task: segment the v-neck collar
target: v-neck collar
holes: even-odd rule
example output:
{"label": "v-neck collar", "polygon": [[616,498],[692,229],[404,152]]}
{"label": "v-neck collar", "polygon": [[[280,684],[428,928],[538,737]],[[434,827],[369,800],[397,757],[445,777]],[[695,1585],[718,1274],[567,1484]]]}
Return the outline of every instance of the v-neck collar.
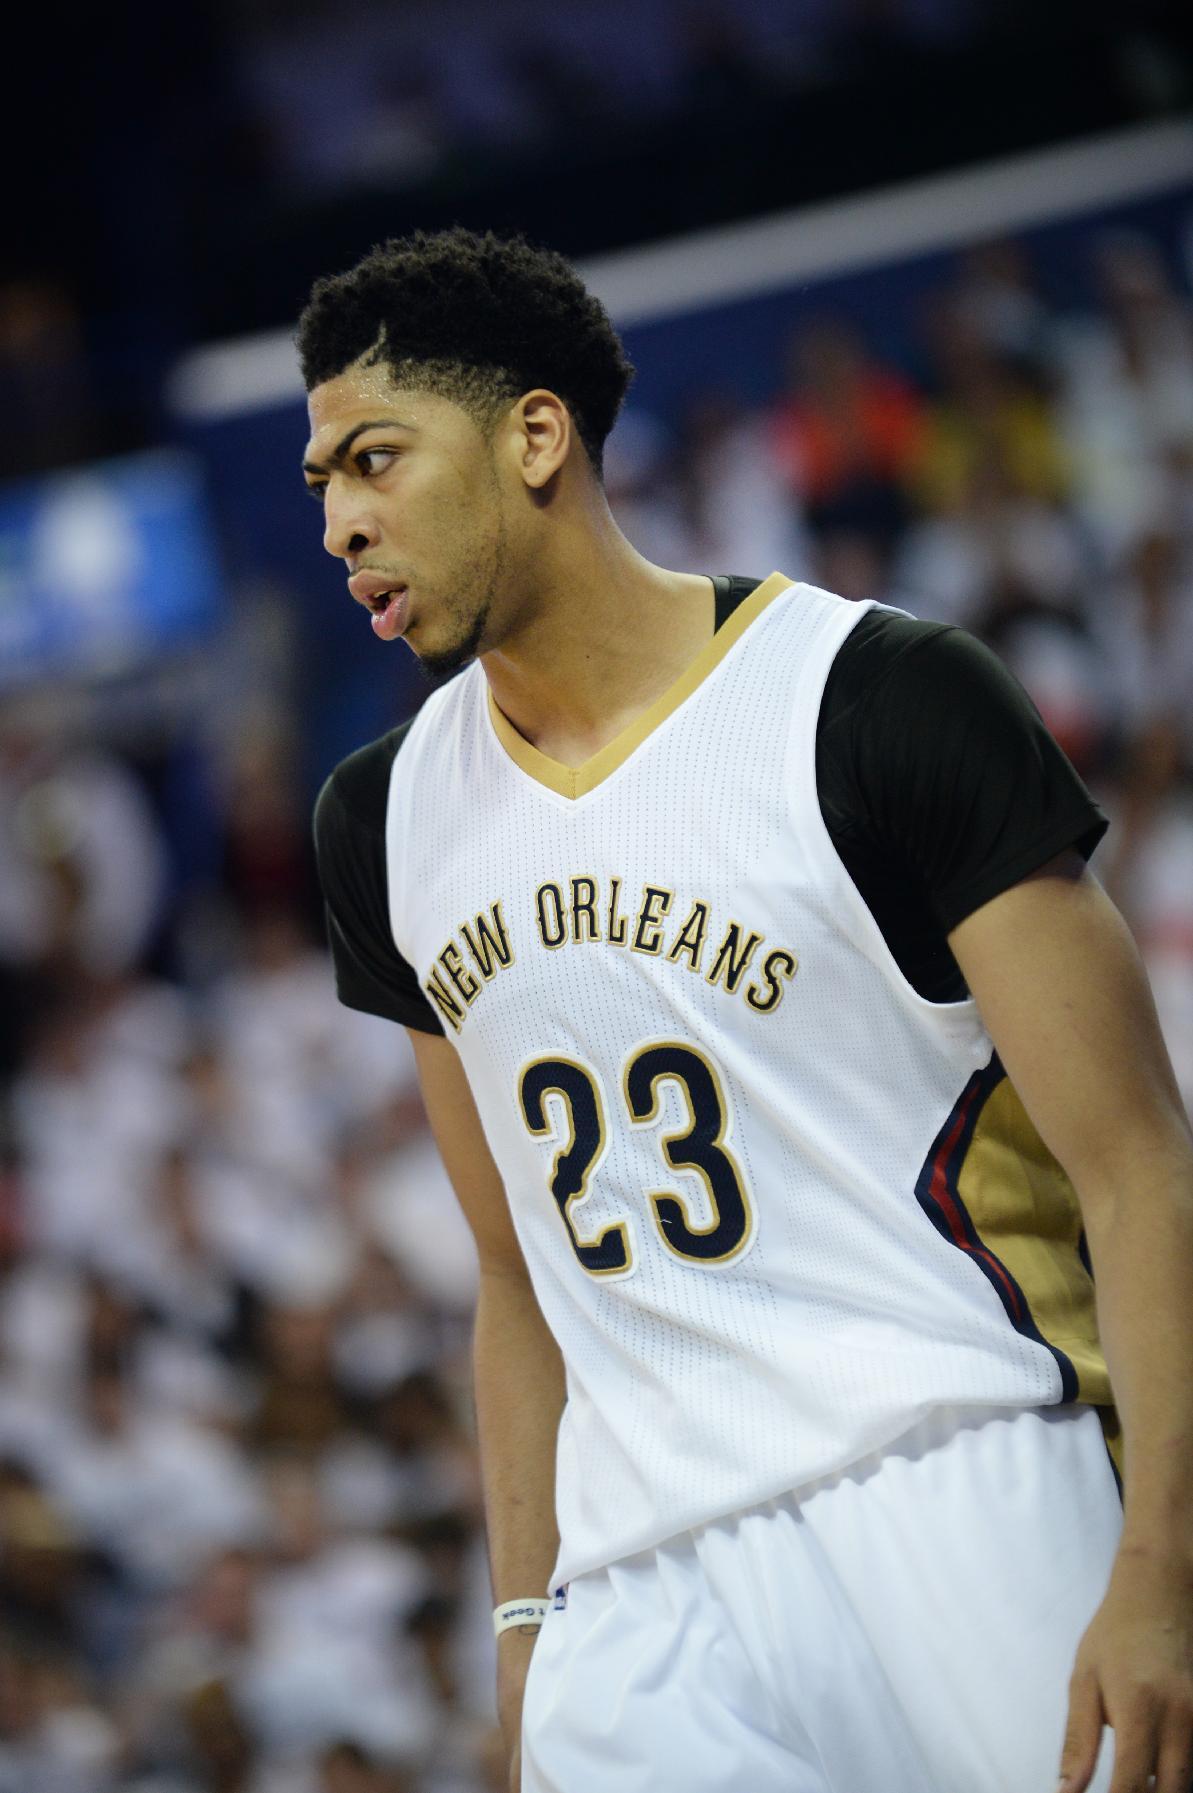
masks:
{"label": "v-neck collar", "polygon": [[490,688],[487,692],[488,712],[496,737],[509,758],[530,778],[559,795],[572,800],[584,796],[602,783],[636,751],[682,703],[698,689],[770,602],[793,582],[777,571],[761,583],[726,619],[677,680],[599,751],[577,767],[570,767],[544,754],[521,735],[497,705]]}

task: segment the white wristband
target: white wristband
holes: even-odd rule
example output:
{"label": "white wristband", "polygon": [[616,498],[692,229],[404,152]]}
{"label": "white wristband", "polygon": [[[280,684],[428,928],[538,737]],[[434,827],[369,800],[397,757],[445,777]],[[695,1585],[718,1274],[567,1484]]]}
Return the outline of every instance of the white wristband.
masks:
{"label": "white wristband", "polygon": [[535,1598],[521,1598],[496,1607],[493,1615],[495,1635],[499,1636],[506,1630],[523,1626],[541,1627],[549,1605],[547,1599]]}

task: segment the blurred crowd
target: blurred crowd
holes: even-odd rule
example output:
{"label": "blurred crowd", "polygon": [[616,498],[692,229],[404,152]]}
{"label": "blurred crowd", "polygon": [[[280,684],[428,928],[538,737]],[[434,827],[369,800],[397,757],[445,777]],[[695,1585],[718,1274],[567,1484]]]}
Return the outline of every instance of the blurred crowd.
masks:
{"label": "blurred crowd", "polygon": [[[214,745],[209,770],[218,842],[202,874],[179,860],[186,824],[133,761],[65,724],[62,709],[34,696],[7,704],[0,732],[0,1793],[484,1793],[503,1784],[492,1702],[493,1641],[468,1385],[473,1249],[429,1140],[402,1031],[337,1006],[324,947],[295,742],[301,723],[278,689]],[[1095,865],[1136,931],[1187,1102],[1193,1101],[1193,326],[1189,302],[1147,239],[1118,233],[1097,242],[1097,300],[1078,316],[1050,304],[1020,244],[988,244],[960,258],[932,302],[921,355],[894,365],[839,317],[800,325],[781,388],[761,407],[706,389],[676,427],[632,407],[611,439],[607,469],[611,503],[635,545],[670,567],[762,575],[772,568],[975,631],[1007,659],[1113,820]]]}
{"label": "blurred crowd", "polygon": [[[469,1793],[502,1785],[492,1718],[493,1641],[467,1383],[474,1253],[424,1125],[401,1030],[338,1007],[315,925],[305,798],[294,791],[277,737],[246,733],[226,765],[220,881],[189,904],[173,884],[166,834],[142,781],[113,755],[61,739],[56,715],[34,700],[8,705],[0,732],[0,915],[6,1092],[0,1154],[0,1791],[15,1793]],[[193,975],[162,977],[163,938],[183,935],[164,955]]]}

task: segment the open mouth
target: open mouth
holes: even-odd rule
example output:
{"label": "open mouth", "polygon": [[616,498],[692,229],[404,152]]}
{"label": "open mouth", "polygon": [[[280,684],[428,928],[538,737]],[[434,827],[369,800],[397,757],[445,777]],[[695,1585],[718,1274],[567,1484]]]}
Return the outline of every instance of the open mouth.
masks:
{"label": "open mouth", "polygon": [[407,620],[407,588],[402,584],[374,595],[370,594],[364,600],[371,613],[371,626],[375,634],[383,640],[392,640],[404,633]]}
{"label": "open mouth", "polygon": [[399,585],[373,595],[368,596],[365,600],[368,609],[375,615],[383,614],[388,607],[391,601],[404,595],[406,590],[405,586]]}

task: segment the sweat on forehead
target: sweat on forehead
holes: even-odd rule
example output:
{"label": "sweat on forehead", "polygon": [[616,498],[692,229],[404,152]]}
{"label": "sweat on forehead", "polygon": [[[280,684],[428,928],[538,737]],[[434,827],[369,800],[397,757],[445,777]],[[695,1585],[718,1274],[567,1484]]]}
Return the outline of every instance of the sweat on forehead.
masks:
{"label": "sweat on forehead", "polygon": [[505,397],[486,404],[479,396],[472,402],[448,381],[417,381],[418,370],[412,368],[404,384],[395,383],[387,368],[358,363],[314,389],[308,397],[310,436],[303,463],[308,472],[339,464],[359,438],[378,431],[415,438],[428,430],[439,431],[454,418],[485,434],[511,402]]}

